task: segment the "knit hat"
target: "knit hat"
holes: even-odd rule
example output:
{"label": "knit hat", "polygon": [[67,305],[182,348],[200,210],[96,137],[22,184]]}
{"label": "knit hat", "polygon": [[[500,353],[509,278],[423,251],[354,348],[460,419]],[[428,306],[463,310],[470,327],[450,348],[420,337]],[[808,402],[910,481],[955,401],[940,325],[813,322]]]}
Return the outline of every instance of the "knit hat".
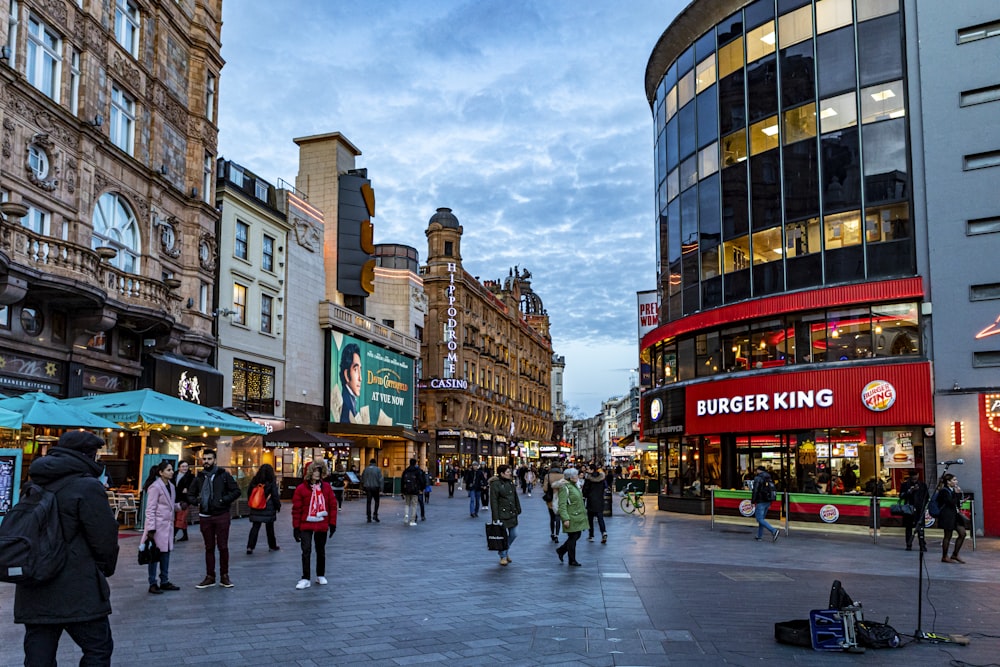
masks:
{"label": "knit hat", "polygon": [[86,431],[74,430],[67,432],[60,436],[57,446],[79,452],[87,456],[94,457],[97,451],[105,445],[104,441],[93,433]]}

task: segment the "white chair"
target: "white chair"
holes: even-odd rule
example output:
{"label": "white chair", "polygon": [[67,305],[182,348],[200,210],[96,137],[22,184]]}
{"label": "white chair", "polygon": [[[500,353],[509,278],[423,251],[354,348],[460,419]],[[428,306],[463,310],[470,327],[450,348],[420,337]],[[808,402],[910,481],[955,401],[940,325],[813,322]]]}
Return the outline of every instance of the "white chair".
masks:
{"label": "white chair", "polygon": [[138,509],[136,505],[134,494],[128,493],[123,494],[119,494],[117,499],[116,516],[116,520],[122,520],[123,524],[129,525],[129,514],[132,518],[132,525],[136,523]]}

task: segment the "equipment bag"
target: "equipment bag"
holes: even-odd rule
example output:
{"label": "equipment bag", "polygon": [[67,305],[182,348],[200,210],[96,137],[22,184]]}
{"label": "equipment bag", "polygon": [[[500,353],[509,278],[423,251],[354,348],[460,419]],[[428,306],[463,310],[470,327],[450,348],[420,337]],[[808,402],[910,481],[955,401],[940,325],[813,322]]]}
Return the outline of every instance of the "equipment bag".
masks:
{"label": "equipment bag", "polygon": [[858,643],[862,646],[868,648],[895,648],[900,647],[901,641],[898,632],[887,623],[881,623],[873,621],[861,620],[855,622],[855,630]]}
{"label": "equipment bag", "polygon": [[267,502],[267,498],[265,497],[264,484],[261,483],[256,485],[252,490],[249,496],[248,503],[249,508],[255,510],[261,510],[265,509]]}
{"label": "equipment bag", "polygon": [[20,498],[0,524],[0,581],[9,583],[30,585],[44,583],[54,578],[66,565],[68,557],[67,540],[64,539],[55,490],[61,487],[69,477],[47,489],[35,483],[28,482]]}

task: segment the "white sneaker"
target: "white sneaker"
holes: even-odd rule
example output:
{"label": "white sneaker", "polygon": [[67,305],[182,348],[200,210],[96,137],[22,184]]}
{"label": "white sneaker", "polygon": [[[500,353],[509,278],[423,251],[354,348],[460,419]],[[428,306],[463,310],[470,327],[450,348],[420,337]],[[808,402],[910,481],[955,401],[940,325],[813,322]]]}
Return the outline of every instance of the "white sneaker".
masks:
{"label": "white sneaker", "polygon": [[408,516],[404,516],[404,524],[408,524],[410,523],[409,518]]}
{"label": "white sneaker", "polygon": [[300,579],[296,585],[296,590],[301,590],[311,587],[311,582],[307,579]]}
{"label": "white sneaker", "polygon": [[410,522],[409,525],[411,526],[415,526],[418,524],[415,522]]}
{"label": "white sneaker", "polygon": [[326,577],[322,576],[318,576],[316,582],[320,585],[327,585],[328,581]]}

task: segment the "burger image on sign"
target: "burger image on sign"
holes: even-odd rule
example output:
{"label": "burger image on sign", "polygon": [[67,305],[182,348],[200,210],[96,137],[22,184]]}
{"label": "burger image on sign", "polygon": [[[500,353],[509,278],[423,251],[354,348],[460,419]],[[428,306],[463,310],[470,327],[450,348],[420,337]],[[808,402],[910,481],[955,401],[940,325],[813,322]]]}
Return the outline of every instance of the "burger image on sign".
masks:
{"label": "burger image on sign", "polygon": [[882,380],[873,380],[866,385],[863,390],[861,396],[863,404],[870,410],[876,412],[881,412],[889,409],[895,402],[897,393],[893,385],[886,381]]}

